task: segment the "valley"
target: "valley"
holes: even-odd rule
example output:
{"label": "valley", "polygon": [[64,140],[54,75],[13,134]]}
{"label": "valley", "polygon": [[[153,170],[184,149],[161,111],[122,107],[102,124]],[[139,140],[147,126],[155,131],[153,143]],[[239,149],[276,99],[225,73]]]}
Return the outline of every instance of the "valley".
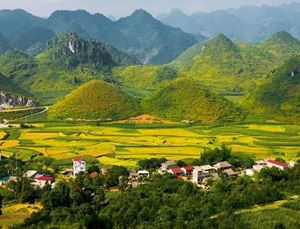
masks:
{"label": "valley", "polygon": [[[82,10],[62,10],[57,8],[46,16],[36,16],[21,9],[0,9],[0,228],[29,229],[72,228],[135,229],[204,228],[211,229],[256,228],[299,229],[300,191],[300,48],[299,3],[276,6],[245,6],[235,9],[219,10],[208,13],[198,12],[188,15],[177,9],[163,15],[155,16],[143,9],[135,8],[126,17],[120,4],[113,5],[122,11],[121,17],[105,16],[93,8],[92,13],[86,11],[85,2]],[[63,1],[50,1],[54,6]],[[72,1],[71,9],[75,9],[76,1]],[[110,2],[100,3],[103,8]]]}
{"label": "valley", "polygon": [[167,124],[159,123],[148,124],[110,123],[97,124],[96,122],[40,122],[32,124],[34,128],[24,129],[14,129],[2,130],[2,137],[0,150],[3,156],[9,156],[16,154],[17,158],[27,161],[41,160],[43,158],[53,158],[53,164],[61,168],[71,166],[73,158],[80,156],[84,157],[91,163],[98,163],[102,166],[118,165],[133,168],[137,167],[137,161],[147,158],[165,158],[169,160],[182,160],[189,162],[198,158],[205,149],[219,147],[223,144],[231,148],[234,153],[247,154],[256,159],[281,157],[287,160],[297,160],[300,156],[299,146],[300,138],[300,126],[295,124],[266,122],[262,123],[247,123],[220,125],[189,125],[178,123],[171,123]]}

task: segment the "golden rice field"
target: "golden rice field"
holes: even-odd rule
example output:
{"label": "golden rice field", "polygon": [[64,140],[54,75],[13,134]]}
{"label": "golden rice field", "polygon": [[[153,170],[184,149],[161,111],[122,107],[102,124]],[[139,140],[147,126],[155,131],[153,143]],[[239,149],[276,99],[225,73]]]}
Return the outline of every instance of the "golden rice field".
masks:
{"label": "golden rice field", "polygon": [[41,209],[41,205],[39,204],[11,204],[9,205],[4,205],[2,211],[3,209],[3,214],[0,218],[0,227],[3,228],[8,228],[14,224],[15,224],[23,222],[23,220],[31,215],[31,213],[35,212]]}
{"label": "golden rice field", "polygon": [[176,160],[187,160],[198,158],[200,154],[204,149],[218,147],[224,144],[232,148],[233,152],[250,154],[258,158],[272,158],[281,157],[288,160],[300,158],[300,125],[270,123],[256,124],[236,124],[217,126],[205,126],[197,125],[188,127],[181,124],[141,124],[137,125],[123,124],[105,124],[97,126],[90,123],[86,124],[50,123],[37,123],[34,128],[13,130],[13,135],[11,130],[5,130],[0,133],[0,149],[2,154],[10,156],[15,153],[20,158],[24,160],[29,160],[37,155],[41,156],[50,157],[58,161],[62,160],[71,162],[72,158],[80,156],[92,158],[98,161],[103,165],[121,165],[130,167],[134,167],[139,159],[150,158],[164,158]]}

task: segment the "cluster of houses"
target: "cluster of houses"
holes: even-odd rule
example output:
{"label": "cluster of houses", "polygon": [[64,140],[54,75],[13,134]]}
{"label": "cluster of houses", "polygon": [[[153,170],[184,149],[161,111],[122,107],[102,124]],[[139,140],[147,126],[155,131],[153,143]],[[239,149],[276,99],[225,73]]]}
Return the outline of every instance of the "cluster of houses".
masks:
{"label": "cluster of houses", "polygon": [[[239,168],[234,168],[229,162],[225,161],[220,162],[213,165],[191,166],[187,166],[179,167],[176,161],[165,161],[158,170],[158,174],[171,174],[175,176],[179,179],[182,179],[190,181],[202,188],[209,190],[208,180],[218,180],[221,176],[225,176],[231,179],[240,176],[245,175],[252,176],[256,173],[260,172],[262,169],[267,168],[275,167],[282,170],[293,167],[295,166],[296,162],[292,161],[287,163],[269,159],[255,161],[255,162],[252,168],[242,170]],[[28,178],[33,186],[41,188],[48,184],[54,186],[55,184],[55,180],[53,176],[34,170],[28,170],[23,176]],[[69,176],[75,176],[81,172],[86,172],[86,161],[82,158],[75,158],[73,161],[73,168],[63,170],[61,174]],[[132,187],[135,187],[139,185],[143,182],[142,178],[146,178],[150,177],[150,172],[145,170],[141,170],[130,173],[128,185]],[[0,185],[5,185],[11,181],[16,181],[18,177],[8,176],[0,179]],[[102,168],[101,171],[103,175],[106,175],[108,169]]]}
{"label": "cluster of houses", "polygon": [[[46,184],[53,185],[55,180],[53,176],[43,173],[39,172],[35,170],[29,170],[22,176],[29,179],[32,186],[42,188],[46,186]],[[0,186],[4,186],[8,184],[9,182],[18,180],[18,178],[14,176],[7,176],[0,179]]]}
{"label": "cluster of houses", "polygon": [[42,188],[46,186],[47,184],[52,185],[53,185],[55,180],[53,176],[47,174],[41,173],[35,170],[28,170],[24,175],[24,177],[26,177],[31,180],[31,185],[35,186],[36,187]]}
{"label": "cluster of houses", "polygon": [[291,168],[295,166],[296,162],[292,161],[287,162],[287,163],[274,160],[270,159],[266,159],[268,160],[261,160],[255,161],[255,165],[250,169],[247,169],[245,172],[245,174],[249,176],[253,176],[256,173],[260,172],[262,169],[267,168],[275,167],[281,170],[283,170],[287,168]]}
{"label": "cluster of houses", "polygon": [[289,167],[294,167],[297,162],[291,161],[287,163],[269,159],[262,160],[256,161],[252,168],[244,170],[236,169],[232,166],[229,162],[225,161],[220,162],[213,165],[191,166],[178,167],[176,161],[167,161],[161,165],[157,173],[164,174],[168,173],[172,174],[178,178],[189,180],[194,183],[201,187],[205,188],[209,188],[207,184],[209,179],[213,180],[218,179],[222,176],[226,176],[229,178],[233,178],[244,175],[252,176],[256,173],[260,172],[264,168],[268,168],[275,167],[279,169],[283,170]]}
{"label": "cluster of houses", "polygon": [[[34,170],[29,170],[22,176],[29,179],[32,186],[36,187],[41,188],[45,187],[48,184],[54,187],[55,181],[54,177],[48,174]],[[86,161],[82,158],[77,158],[73,159],[73,168],[63,170],[62,173],[64,175],[76,176],[78,173],[87,171],[86,170]],[[0,179],[0,186],[5,185],[12,181],[17,181],[17,177],[13,176],[7,176]]]}

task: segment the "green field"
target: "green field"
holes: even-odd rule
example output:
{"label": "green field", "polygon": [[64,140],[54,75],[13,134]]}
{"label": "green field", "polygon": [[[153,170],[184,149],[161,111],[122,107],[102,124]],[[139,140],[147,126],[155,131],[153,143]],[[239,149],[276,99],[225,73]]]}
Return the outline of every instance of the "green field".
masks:
{"label": "green field", "polygon": [[16,152],[18,158],[25,160],[31,160],[37,157],[43,156],[53,158],[57,164],[62,166],[71,164],[72,158],[79,156],[83,156],[94,163],[98,161],[103,165],[122,165],[130,167],[135,167],[138,160],[144,158],[163,158],[188,161],[199,157],[200,153],[206,148],[220,147],[223,143],[232,148],[234,153],[244,153],[252,155],[258,158],[274,158],[281,157],[287,160],[297,159],[300,158],[300,125],[279,123],[261,123],[257,124],[247,123],[213,126],[197,125],[189,126],[182,124],[124,124],[110,123],[97,125],[94,121],[89,123],[46,122],[44,123],[34,123],[35,128],[25,129],[15,129],[3,130],[0,142],[0,149],[3,155],[11,155]]}

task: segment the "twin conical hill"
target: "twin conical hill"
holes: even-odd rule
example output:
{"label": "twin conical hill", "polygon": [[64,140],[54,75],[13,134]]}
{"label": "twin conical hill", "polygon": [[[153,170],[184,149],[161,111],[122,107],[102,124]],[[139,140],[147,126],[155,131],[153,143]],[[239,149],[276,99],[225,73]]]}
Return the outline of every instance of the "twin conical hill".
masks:
{"label": "twin conical hill", "polygon": [[83,85],[67,96],[62,100],[56,104],[50,109],[48,114],[50,119],[73,119],[102,120],[109,119],[116,120],[125,119],[136,115],[139,110],[137,101],[130,97],[126,94],[114,86],[103,81],[97,80],[93,80]]}
{"label": "twin conical hill", "polygon": [[160,117],[175,120],[183,120],[198,121],[208,123],[238,121],[243,119],[244,115],[239,108],[237,108],[230,102],[224,98],[213,93],[205,88],[199,81],[188,79],[182,79],[171,82],[170,84],[155,92],[144,100],[142,104],[146,112],[156,115]]}

